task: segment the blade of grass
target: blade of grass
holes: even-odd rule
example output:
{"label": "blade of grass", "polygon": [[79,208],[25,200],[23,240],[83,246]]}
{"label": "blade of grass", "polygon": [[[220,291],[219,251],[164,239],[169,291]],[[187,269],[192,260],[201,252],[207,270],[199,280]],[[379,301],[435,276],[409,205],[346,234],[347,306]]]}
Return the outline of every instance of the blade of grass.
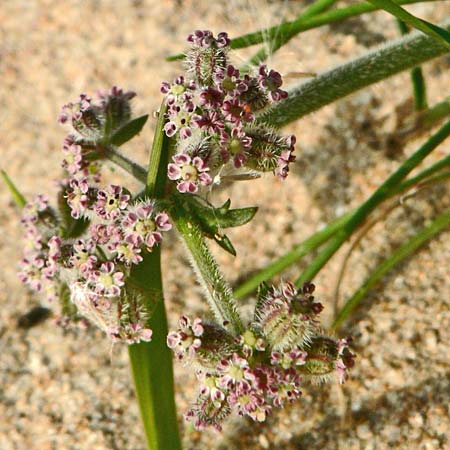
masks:
{"label": "blade of grass", "polygon": [[2,178],[9,190],[11,194],[12,198],[14,202],[19,208],[23,208],[27,202],[25,198],[20,192],[10,178],[6,172],[6,171],[2,170],[1,169],[0,174]]}
{"label": "blade of grass", "polygon": [[[423,33],[414,32],[397,40],[373,50],[358,58],[343,64],[289,90],[289,97],[273,106],[270,110],[260,116],[259,120],[276,127],[283,126],[321,108],[362,88],[382,80],[402,71],[409,69],[431,59],[448,53],[448,48]],[[450,29],[450,25],[445,26]]]}
{"label": "blade of grass", "polygon": [[434,126],[450,115],[450,97],[449,97],[443,101],[442,101],[420,113],[416,114],[410,124],[397,131],[395,136],[403,140],[404,140],[412,136],[415,136],[427,131]]}
{"label": "blade of grass", "polygon": [[[418,111],[423,111],[427,109],[426,88],[423,72],[421,67],[414,67],[411,71],[410,75],[413,87],[413,91],[415,110]],[[406,23],[402,21],[397,19],[397,23],[400,31],[402,35],[406,35],[410,30]]]}
{"label": "blade of grass", "polygon": [[235,298],[240,299],[255,291],[262,282],[268,280],[296,262],[301,258],[317,248],[331,237],[348,219],[351,215],[351,212],[336,219],[323,229],[318,231],[296,246],[290,251],[267,266],[240,285],[234,290]]}
{"label": "blade of grass", "polygon": [[[129,354],[135,387],[148,446],[152,450],[164,450],[168,449],[181,450],[181,444],[178,427],[174,393],[174,381],[172,359],[172,353],[165,343],[168,332],[166,311],[164,301],[161,269],[160,246],[150,253],[146,253],[142,262],[132,268],[130,276],[132,283],[140,289],[145,299],[149,304],[149,310],[157,300],[156,306],[148,322],[147,326],[153,330],[152,341],[129,345]],[[164,108],[162,106],[157,124],[151,152],[148,172],[142,177],[142,169],[136,170],[135,165],[125,164],[125,168],[146,183],[146,194],[152,198],[162,198],[164,194],[169,147],[169,143],[163,130],[164,122]],[[117,163],[123,163],[122,159],[112,160]]]}
{"label": "blade of grass", "polygon": [[375,6],[388,12],[393,15],[398,19],[421,31],[445,45],[450,51],[450,33],[446,30],[413,15],[391,0],[366,0]]}
{"label": "blade of grass", "polygon": [[434,134],[385,181],[356,211],[317,256],[302,274],[296,279],[296,285],[301,285],[306,281],[310,281],[322,268],[355,230],[364,223],[366,217],[394,191],[399,183],[427,156],[441,143],[450,135],[450,120],[445,125]]}
{"label": "blade of grass", "polygon": [[[296,245],[293,249],[274,261],[270,264],[259,271],[244,282],[236,287],[234,291],[236,299],[241,299],[254,292],[263,281],[267,281],[287,268],[297,262],[304,256],[310,253],[318,248],[333,236],[347,221],[356,210],[355,209],[337,218],[324,228],[315,233],[302,242]],[[437,175],[433,178],[430,177],[446,167],[450,167],[450,155],[445,157],[413,177],[402,182],[392,191],[390,196],[397,195],[407,190],[420,183],[437,182],[447,178],[450,173],[446,172]]]}
{"label": "blade of grass", "polygon": [[448,182],[450,178],[450,171],[448,171],[426,180],[416,189],[414,189],[406,195],[392,201],[380,214],[365,223],[347,251],[340,268],[333,297],[335,317],[337,315],[340,298],[341,285],[343,281],[351,256],[356,248],[360,245],[361,242],[375,225],[385,218],[396,208],[404,204],[405,200],[409,199],[415,195],[424,188],[429,187],[438,183]]}
{"label": "blade of grass", "polygon": [[[380,10],[380,8],[365,2],[346,7],[335,9],[315,15],[306,19],[302,18],[265,29],[243,35],[231,40],[230,48],[234,49],[238,49],[262,43],[267,39],[272,40],[278,35],[282,36],[284,34],[295,31],[297,34],[301,32],[340,21],[363,14]],[[435,1],[441,0],[401,0],[396,3],[401,5]],[[170,56],[165,59],[168,61],[174,61],[184,59],[185,55],[183,52],[179,54]]]}
{"label": "blade of grass", "polygon": [[358,306],[362,300],[367,294],[381,279],[387,272],[411,255],[424,244],[431,239],[450,226],[450,211],[446,211],[435,219],[432,224],[424,229],[394,251],[390,257],[377,267],[361,286],[347,301],[338,314],[332,325],[333,330],[338,328],[350,315]]}

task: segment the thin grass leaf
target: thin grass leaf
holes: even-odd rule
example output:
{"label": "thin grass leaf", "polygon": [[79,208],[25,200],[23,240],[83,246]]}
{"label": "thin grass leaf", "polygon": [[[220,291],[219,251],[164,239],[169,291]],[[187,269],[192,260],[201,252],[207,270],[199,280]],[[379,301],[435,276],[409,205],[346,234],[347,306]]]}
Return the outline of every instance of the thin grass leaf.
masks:
{"label": "thin grass leaf", "polygon": [[381,279],[387,272],[410,256],[423,245],[428,241],[450,226],[450,211],[447,211],[436,218],[431,225],[425,228],[409,240],[394,251],[390,257],[377,267],[361,286],[347,301],[336,317],[331,327],[336,329],[346,320],[359,305],[369,292]]}
{"label": "thin grass leaf", "polygon": [[[277,275],[290,266],[298,262],[301,258],[314,251],[331,238],[348,220],[356,209],[336,219],[323,229],[318,231],[302,242],[298,244],[291,250],[265,267],[234,289],[235,297],[237,299],[243,298],[255,291],[260,283],[265,282]],[[391,193],[389,197],[400,194],[415,186],[436,182],[449,178],[450,172],[437,173],[446,168],[450,168],[450,155],[443,158],[414,176],[400,183]]]}
{"label": "thin grass leaf", "polygon": [[378,188],[356,211],[317,256],[302,274],[296,280],[297,287],[307,281],[311,281],[314,277],[352,234],[356,230],[363,224],[365,220],[372,211],[395,191],[402,180],[416,167],[440,144],[450,135],[450,120],[443,127],[434,134],[383,183]]}
{"label": "thin grass leaf", "polygon": [[[174,395],[174,381],[172,359],[172,353],[165,343],[168,332],[167,318],[163,296],[160,249],[158,246],[151,253],[145,252],[143,261],[138,265],[134,265],[130,274],[130,282],[140,290],[152,314],[146,325],[153,330],[152,341],[134,344],[129,346],[129,355],[138,402],[149,449],[154,450],[164,450],[168,449],[181,450],[181,443],[178,429],[177,416]],[[165,106],[162,106],[154,137],[150,158],[148,174],[143,168],[136,169],[135,165],[121,158],[114,162],[119,163],[141,180],[146,183],[146,194],[154,198],[162,198],[164,194],[169,146],[163,130]]]}
{"label": "thin grass leaf", "polygon": [[366,0],[375,6],[388,12],[393,15],[398,19],[408,24],[444,44],[450,51],[450,33],[446,30],[427,21],[419,18],[413,15],[391,0]]}
{"label": "thin grass leaf", "polygon": [[[427,109],[428,105],[427,106],[426,86],[424,77],[423,72],[421,67],[415,67],[411,69],[410,75],[413,87],[414,105],[416,111],[423,111]],[[398,27],[403,36],[410,32],[408,25],[404,22],[397,19]]]}
{"label": "thin grass leaf", "polygon": [[23,208],[26,204],[27,202],[25,198],[20,192],[12,181],[8,175],[5,170],[0,170],[0,173],[2,178],[9,190],[11,194],[12,198],[14,202],[19,208]]}

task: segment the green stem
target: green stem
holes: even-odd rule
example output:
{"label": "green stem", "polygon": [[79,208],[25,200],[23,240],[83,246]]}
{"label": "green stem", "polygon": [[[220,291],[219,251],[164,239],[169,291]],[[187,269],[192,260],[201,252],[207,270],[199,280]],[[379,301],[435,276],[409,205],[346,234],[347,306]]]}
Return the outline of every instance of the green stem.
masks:
{"label": "green stem", "polygon": [[[148,304],[149,310],[157,302],[147,325],[153,330],[152,342],[143,342],[129,346],[129,352],[134,381],[142,419],[149,449],[154,450],[181,449],[175,402],[172,354],[166,343],[168,331],[161,272],[160,248],[156,248],[150,253],[145,253],[143,261],[132,269],[130,279],[134,286],[140,289]],[[114,151],[107,154],[109,158],[146,184],[146,194],[152,198],[162,198],[165,185],[169,144],[163,130],[165,113],[161,112],[157,125],[150,158],[148,174],[142,174],[142,168],[120,155]]]}
{"label": "green stem", "polygon": [[[129,346],[129,354],[135,388],[149,450],[181,449],[174,395],[174,381],[172,359],[172,354],[166,343],[168,328],[164,300],[160,298],[152,314],[147,326],[153,330],[152,342],[142,342]],[[140,272],[136,271],[132,276],[145,282],[145,292],[153,291],[149,295],[149,299],[154,302],[155,291],[159,291],[162,297],[162,286],[160,262],[160,251],[158,247],[145,258],[144,262],[135,268],[143,268]]]}
{"label": "green stem", "polygon": [[127,172],[132,175],[139,181],[145,184],[147,183],[147,172],[142,166],[123,155],[117,148],[111,145],[103,147],[104,155],[105,157],[123,169]]}
{"label": "green stem", "polygon": [[446,54],[448,50],[444,45],[430,37],[418,32],[415,32],[389,44],[376,49],[355,60],[348,62],[290,90],[288,99],[278,103],[266,113],[261,116],[260,120],[273,126],[280,127],[300,118],[334,101],[369,85],[377,82],[402,71],[413,67],[438,56]]}
{"label": "green stem", "polygon": [[385,274],[395,266],[411,255],[421,246],[449,226],[450,226],[450,210],[437,217],[432,224],[424,229],[393,252],[391,256],[382,263],[376,269],[365,281],[361,286],[350,298],[339,312],[332,325],[335,330],[338,327],[345,321],[371,289],[376,285]]}
{"label": "green stem", "polygon": [[450,120],[444,126],[433,135],[409,158],[371,195],[367,201],[362,204],[340,230],[335,235],[296,281],[297,286],[301,285],[306,281],[310,281],[321,269],[348,238],[365,220],[367,216],[395,190],[400,182],[427,156],[441,143],[450,135]]}
{"label": "green stem", "polygon": [[240,334],[244,329],[231,288],[223,276],[217,263],[211,254],[200,229],[195,222],[188,215],[180,200],[176,200],[176,205],[173,209],[171,216],[172,220],[175,224],[179,234],[186,246],[193,267],[197,275],[197,277],[207,296],[208,303],[218,323],[225,326],[231,325],[235,333]]}
{"label": "green stem", "polygon": [[22,195],[8,175],[4,170],[0,170],[0,174],[3,180],[7,186],[11,194],[13,200],[16,205],[21,209],[24,207],[27,202],[26,201],[25,197]]}
{"label": "green stem", "polygon": [[[411,70],[410,75],[413,87],[414,102],[416,111],[422,111],[427,109],[426,88],[423,72],[421,67],[415,67]],[[398,27],[403,36],[410,32],[408,25],[404,22],[397,19]]]}

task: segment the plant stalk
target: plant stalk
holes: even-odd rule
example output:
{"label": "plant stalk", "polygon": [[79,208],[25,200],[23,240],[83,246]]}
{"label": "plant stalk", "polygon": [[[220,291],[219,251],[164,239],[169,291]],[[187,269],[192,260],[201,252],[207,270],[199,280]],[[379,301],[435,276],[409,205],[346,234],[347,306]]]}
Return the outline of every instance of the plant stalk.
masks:
{"label": "plant stalk", "polygon": [[[159,246],[150,253],[145,254],[144,259],[139,265],[133,267],[131,274],[131,279],[134,285],[141,289],[143,295],[149,303],[149,308],[155,307],[147,324],[153,331],[152,342],[143,342],[129,346],[129,353],[133,376],[142,419],[149,450],[181,450],[181,444],[178,427],[175,402],[172,354],[166,343],[166,339],[168,332],[167,320],[163,294],[160,253]],[[156,129],[150,157],[148,174],[142,174],[141,168],[136,169],[137,164],[124,164],[124,168],[146,184],[146,194],[151,198],[161,198],[164,194],[169,146],[169,142],[164,133],[164,108],[162,106]],[[115,152],[114,159],[110,158],[114,162],[122,164],[124,160],[123,156],[118,159]]]}

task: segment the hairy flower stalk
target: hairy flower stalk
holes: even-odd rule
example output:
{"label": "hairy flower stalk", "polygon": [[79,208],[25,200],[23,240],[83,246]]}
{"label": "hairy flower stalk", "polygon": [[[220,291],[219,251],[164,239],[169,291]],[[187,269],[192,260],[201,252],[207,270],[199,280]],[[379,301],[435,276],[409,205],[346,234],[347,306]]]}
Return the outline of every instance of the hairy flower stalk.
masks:
{"label": "hairy flower stalk", "polygon": [[178,329],[169,333],[167,343],[181,362],[195,367],[200,386],[197,399],[185,416],[187,420],[192,420],[197,430],[210,426],[220,430],[225,419],[232,413],[249,417],[256,421],[264,421],[270,412],[296,400],[301,396],[301,384],[304,379],[316,383],[321,383],[335,379],[342,383],[346,380],[348,368],[353,367],[355,355],[348,348],[350,339],[336,340],[323,334],[319,325],[318,317],[323,308],[313,297],[314,285],[307,283],[298,291],[292,283],[284,282],[277,288],[265,289],[255,308],[254,318],[240,334],[227,330],[219,324],[196,318],[192,321],[184,315],[180,320]]}

